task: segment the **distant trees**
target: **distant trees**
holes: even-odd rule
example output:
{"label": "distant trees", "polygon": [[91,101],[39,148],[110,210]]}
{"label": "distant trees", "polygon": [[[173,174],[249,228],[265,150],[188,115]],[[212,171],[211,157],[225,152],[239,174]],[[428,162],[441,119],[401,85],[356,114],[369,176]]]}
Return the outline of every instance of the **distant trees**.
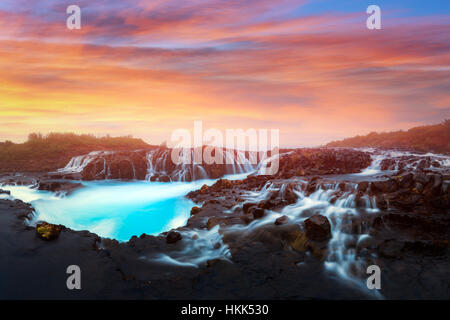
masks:
{"label": "distant trees", "polygon": [[328,143],[327,146],[332,147],[371,147],[386,148],[411,149],[423,152],[427,152],[450,153],[450,119],[447,119],[440,124],[415,127],[406,131],[382,132],[383,133],[372,132],[365,136],[358,136]]}

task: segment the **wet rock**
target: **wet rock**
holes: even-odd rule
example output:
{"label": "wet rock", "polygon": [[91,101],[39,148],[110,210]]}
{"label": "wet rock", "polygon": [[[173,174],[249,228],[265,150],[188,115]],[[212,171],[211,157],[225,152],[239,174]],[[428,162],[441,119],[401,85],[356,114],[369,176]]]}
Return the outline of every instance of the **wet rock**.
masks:
{"label": "wet rock", "polygon": [[307,251],[308,247],[308,239],[304,232],[302,232],[299,230],[298,230],[295,237],[293,241],[290,242],[290,246],[293,247],[291,248],[298,252],[303,252]]}
{"label": "wet rock", "polygon": [[258,207],[265,209],[267,209],[271,210],[283,204],[283,202],[281,199],[277,198],[278,199],[273,199],[261,201],[258,205]]}
{"label": "wet rock", "polygon": [[208,192],[209,188],[206,184],[202,186],[200,190],[200,194],[206,194]]}
{"label": "wet rock", "polygon": [[388,208],[388,204],[384,195],[377,195],[375,198],[376,204],[379,209],[384,210]]}
{"label": "wet rock", "polygon": [[10,191],[6,190],[0,189],[0,194],[4,194],[9,195],[11,194]]}
{"label": "wet rock", "polygon": [[406,173],[408,174],[400,175],[396,177],[398,185],[402,188],[410,188],[414,183],[414,175],[411,173]]}
{"label": "wet rock", "polygon": [[376,181],[371,182],[371,190],[375,193],[387,193],[397,191],[398,187],[395,180],[391,179],[388,180]]}
{"label": "wet rock", "polygon": [[167,234],[166,241],[168,244],[172,244],[177,242],[183,239],[180,233],[175,231],[171,231]]}
{"label": "wet rock", "polygon": [[58,238],[63,227],[59,225],[50,224],[46,222],[43,222],[36,225],[36,232],[37,236],[44,240],[49,241],[53,240]]}
{"label": "wet rock", "polygon": [[431,180],[431,176],[421,172],[418,172],[414,173],[414,181],[421,183],[423,185],[427,185],[430,180]]}
{"label": "wet rock", "polygon": [[60,189],[61,188],[61,184],[58,182],[40,182],[39,185],[38,190],[43,190],[50,191],[54,192]]}
{"label": "wet rock", "polygon": [[281,194],[281,199],[286,201],[288,204],[292,204],[296,202],[298,198],[298,196],[295,192],[295,185],[290,183],[289,185],[288,183]]}
{"label": "wet rock", "polygon": [[208,230],[210,230],[216,226],[226,222],[227,219],[218,217],[212,217],[210,218],[209,218],[206,225]]}
{"label": "wet rock", "polygon": [[326,242],[315,241],[309,238],[307,234],[299,230],[295,230],[297,231],[290,236],[295,235],[294,240],[290,242],[290,247],[295,251],[303,253],[307,251],[311,252],[312,255],[318,259],[323,260],[326,255],[327,251],[326,246],[327,248]]}
{"label": "wet rock", "polygon": [[331,236],[331,226],[327,218],[321,215],[317,214],[305,220],[304,222],[306,231],[306,236],[310,239],[316,241],[324,241],[328,240]]}
{"label": "wet rock", "polygon": [[193,207],[192,208],[190,214],[192,216],[200,212],[201,210],[202,209],[196,206],[195,206]]}
{"label": "wet rock", "polygon": [[402,255],[402,251],[404,244],[403,242],[395,240],[391,239],[393,240],[386,240],[382,242],[379,246],[379,253],[383,256],[389,258],[398,258]]}
{"label": "wet rock", "polygon": [[225,179],[220,179],[212,186],[216,189],[228,189],[233,187],[233,182],[229,180]]}
{"label": "wet rock", "polygon": [[303,149],[297,149],[285,155],[280,158],[279,169],[277,176],[286,179],[296,176],[315,175],[335,174],[356,173],[369,166],[371,162],[371,158],[368,153],[349,149],[313,148],[305,148]]}
{"label": "wet rock", "polygon": [[80,183],[64,182],[50,181],[40,181],[39,184],[38,190],[42,190],[54,192],[64,192],[69,193],[83,187],[84,186]]}
{"label": "wet rock", "polygon": [[243,215],[239,217],[241,218],[240,219],[246,224],[248,224],[252,222],[253,221],[253,217],[249,215]]}
{"label": "wet rock", "polygon": [[280,225],[287,224],[289,220],[287,216],[285,215],[284,215],[280,217],[275,220],[274,224],[276,225]]}
{"label": "wet rock", "polygon": [[255,207],[259,206],[258,205],[257,203],[244,203],[243,206],[243,212],[246,214],[250,212],[250,208]]}
{"label": "wet rock", "polygon": [[165,175],[164,175],[159,178],[160,182],[170,182],[171,180],[169,176]]}
{"label": "wet rock", "polygon": [[383,159],[380,164],[381,166],[381,170],[385,171],[388,170],[393,170],[395,169],[396,161],[393,159],[387,158],[389,159]]}
{"label": "wet rock", "polygon": [[265,214],[265,210],[262,208],[257,207],[254,207],[250,208],[249,212],[253,217],[255,219],[261,219]]}
{"label": "wet rock", "polygon": [[436,168],[442,167],[441,166],[439,162],[434,160],[434,161],[431,162],[431,165]]}
{"label": "wet rock", "polygon": [[374,238],[368,235],[362,235],[358,240],[356,245],[358,253],[364,249],[370,248],[374,248],[376,243],[375,242]]}
{"label": "wet rock", "polygon": [[440,194],[442,189],[442,184],[443,180],[442,179],[442,175],[438,174],[433,174],[435,175],[430,176],[430,181],[425,187],[423,191],[423,192],[425,196],[430,197],[435,196]]}
{"label": "wet rock", "polygon": [[363,193],[367,190],[369,186],[369,182],[365,181],[361,182],[359,182],[358,185],[357,189],[358,191]]}

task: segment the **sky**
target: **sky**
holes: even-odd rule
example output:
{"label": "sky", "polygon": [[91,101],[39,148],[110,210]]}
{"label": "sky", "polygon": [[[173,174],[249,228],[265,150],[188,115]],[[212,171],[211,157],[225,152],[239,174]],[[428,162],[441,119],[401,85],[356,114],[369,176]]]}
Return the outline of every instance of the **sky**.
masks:
{"label": "sky", "polygon": [[[0,140],[25,141],[29,132],[69,132],[116,136],[133,135],[155,145],[168,140],[175,129],[192,129],[196,120],[202,120],[204,129],[279,129],[281,146],[317,146],[330,141],[373,131],[388,131],[441,122],[450,116],[450,1],[445,0],[338,0],[109,0],[1,0],[0,5]],[[66,8],[73,3],[81,7],[81,30],[69,30],[66,26]],[[378,5],[381,10],[381,30],[369,30],[366,26],[368,5]]]}

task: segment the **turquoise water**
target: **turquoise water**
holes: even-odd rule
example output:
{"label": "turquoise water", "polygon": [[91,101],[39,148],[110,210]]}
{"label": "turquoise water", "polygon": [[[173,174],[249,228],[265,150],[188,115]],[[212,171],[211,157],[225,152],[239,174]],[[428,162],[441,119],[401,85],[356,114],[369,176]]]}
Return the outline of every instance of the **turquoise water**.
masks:
{"label": "turquoise water", "polygon": [[195,204],[184,196],[191,191],[199,189],[204,184],[211,185],[215,180],[203,180],[192,182],[176,182],[166,183],[141,181],[129,182],[109,181],[83,182],[84,187],[65,197],[58,197],[50,192],[36,190],[29,187],[15,186],[4,186],[3,189],[10,190],[12,197],[32,204],[36,211],[36,220],[41,220],[56,224],[60,224],[75,230],[88,230],[104,237],[112,238],[122,241],[127,241],[134,235],[138,236],[144,233],[154,235],[185,225],[190,215],[190,210]]}

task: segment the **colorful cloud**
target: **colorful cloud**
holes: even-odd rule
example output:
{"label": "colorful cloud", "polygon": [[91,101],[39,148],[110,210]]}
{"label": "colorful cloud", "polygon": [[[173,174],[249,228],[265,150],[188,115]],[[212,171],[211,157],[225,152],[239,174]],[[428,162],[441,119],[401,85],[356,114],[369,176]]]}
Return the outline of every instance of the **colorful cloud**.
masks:
{"label": "colorful cloud", "polygon": [[[422,10],[428,14],[420,15],[415,1],[396,7],[391,4],[382,9],[383,30],[369,30],[365,28],[365,7],[358,1],[344,2],[342,11],[329,10],[323,5],[329,1],[215,0],[175,1],[77,1],[82,10],[82,30],[67,30],[65,9],[71,1],[42,1],[14,0],[0,3],[0,139],[24,140],[29,132],[71,131],[75,132],[120,135],[133,134],[155,144],[169,139],[171,131],[177,128],[192,128],[193,120],[203,120],[205,127],[224,128],[279,128],[281,143],[285,146],[322,144],[330,140],[377,130],[393,130],[426,123],[436,123],[450,116],[450,55],[449,10]],[[439,6],[431,1],[428,6]]]}

